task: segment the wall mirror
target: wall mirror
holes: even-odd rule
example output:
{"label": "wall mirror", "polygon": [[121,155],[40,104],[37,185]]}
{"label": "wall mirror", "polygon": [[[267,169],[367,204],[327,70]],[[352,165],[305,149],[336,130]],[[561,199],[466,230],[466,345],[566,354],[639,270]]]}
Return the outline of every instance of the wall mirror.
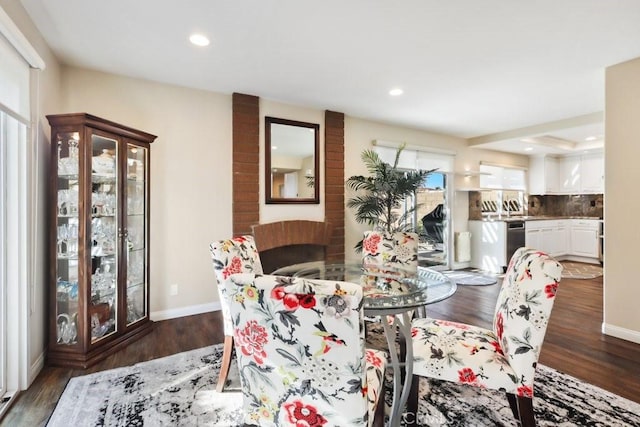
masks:
{"label": "wall mirror", "polygon": [[319,204],[319,124],[295,121],[271,117],[265,117],[265,191],[267,204]]}

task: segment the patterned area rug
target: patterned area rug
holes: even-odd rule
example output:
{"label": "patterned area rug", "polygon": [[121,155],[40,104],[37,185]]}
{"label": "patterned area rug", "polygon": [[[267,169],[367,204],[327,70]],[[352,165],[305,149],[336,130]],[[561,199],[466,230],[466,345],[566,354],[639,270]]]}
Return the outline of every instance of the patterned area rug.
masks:
{"label": "patterned area rug", "polygon": [[592,279],[603,275],[603,268],[598,265],[584,263],[565,261],[561,262],[563,267],[562,278],[581,279]]}
{"label": "patterned area rug", "polygon": [[497,279],[493,277],[480,273],[464,270],[460,270],[456,271],[452,270],[453,271],[443,271],[443,275],[444,274],[452,280],[458,285],[481,286],[497,284]]}
{"label": "patterned area rug", "polygon": [[[233,379],[231,389],[220,394],[214,391],[222,352],[221,346],[216,345],[126,367],[73,378],[69,382],[48,423],[48,427],[120,426],[237,426],[240,415],[241,395],[237,390],[237,371],[234,363],[230,374]],[[640,404],[632,402],[544,366],[540,366],[536,382],[534,406],[539,426],[640,426]],[[421,379],[418,424],[424,426],[516,426],[503,393]],[[386,399],[390,401],[390,389]]]}

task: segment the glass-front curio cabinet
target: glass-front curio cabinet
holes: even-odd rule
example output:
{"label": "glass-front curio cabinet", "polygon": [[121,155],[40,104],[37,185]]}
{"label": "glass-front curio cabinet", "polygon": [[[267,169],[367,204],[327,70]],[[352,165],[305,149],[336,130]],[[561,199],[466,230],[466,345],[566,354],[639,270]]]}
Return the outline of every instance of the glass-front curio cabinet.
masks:
{"label": "glass-front curio cabinet", "polygon": [[150,146],[157,136],[84,113],[46,116],[51,126],[50,235],[50,313],[48,363],[52,365],[85,368],[106,357],[150,330],[149,307],[149,172]]}

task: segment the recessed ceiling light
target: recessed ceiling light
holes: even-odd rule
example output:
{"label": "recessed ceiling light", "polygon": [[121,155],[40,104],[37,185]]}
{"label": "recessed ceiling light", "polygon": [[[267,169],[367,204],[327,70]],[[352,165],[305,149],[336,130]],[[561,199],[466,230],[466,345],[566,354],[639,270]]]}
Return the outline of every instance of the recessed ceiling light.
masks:
{"label": "recessed ceiling light", "polygon": [[210,40],[204,35],[203,34],[193,33],[189,38],[190,42],[195,45],[200,46],[206,46],[210,44]]}
{"label": "recessed ceiling light", "polygon": [[525,150],[523,151],[531,152],[529,151],[533,151],[533,147],[527,147],[523,149]]}
{"label": "recessed ceiling light", "polygon": [[585,138],[585,141],[590,142],[590,141],[594,141],[598,139],[596,136],[589,136]]}
{"label": "recessed ceiling light", "polygon": [[394,96],[398,96],[403,94],[403,90],[399,88],[394,88],[389,91],[389,95]]}

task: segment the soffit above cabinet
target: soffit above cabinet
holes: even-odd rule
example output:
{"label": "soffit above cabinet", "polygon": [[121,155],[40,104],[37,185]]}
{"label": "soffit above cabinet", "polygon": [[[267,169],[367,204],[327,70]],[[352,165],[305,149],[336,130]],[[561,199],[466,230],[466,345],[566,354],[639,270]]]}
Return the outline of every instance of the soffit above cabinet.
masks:
{"label": "soffit above cabinet", "polygon": [[470,139],[469,143],[471,147],[531,156],[554,156],[559,157],[583,154],[587,152],[602,152],[604,148],[604,122],[602,113],[595,113],[589,115],[577,117],[557,122],[543,124],[526,128]]}

